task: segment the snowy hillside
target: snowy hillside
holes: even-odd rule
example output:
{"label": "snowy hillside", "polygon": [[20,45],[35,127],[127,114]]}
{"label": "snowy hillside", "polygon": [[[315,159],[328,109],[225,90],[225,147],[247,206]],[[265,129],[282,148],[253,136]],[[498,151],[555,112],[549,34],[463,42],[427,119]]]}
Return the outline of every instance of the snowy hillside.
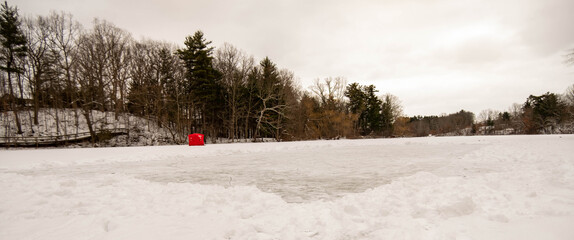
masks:
{"label": "snowy hillside", "polygon": [[[39,110],[38,117],[38,125],[33,124],[33,115],[32,111],[20,111],[18,115],[21,121],[23,134],[18,134],[13,112],[9,111],[0,113],[0,137],[41,137],[71,135],[82,133],[89,133],[88,125],[81,109],[61,109],[45,108]],[[119,136],[103,142],[99,142],[97,146],[143,146],[152,145],[173,144],[175,139],[180,142],[186,141],[173,136],[167,128],[159,127],[155,121],[141,118],[128,114],[122,114],[116,117],[113,112],[104,112],[92,110],[90,114],[92,124],[95,131],[119,129],[128,129],[130,130],[128,135]]]}
{"label": "snowy hillside", "polygon": [[116,148],[18,150],[0,150],[0,239],[58,239],[363,239],[544,239],[565,240],[574,239],[574,135],[547,135],[539,136],[460,137],[401,139],[354,140],[269,143],[218,144],[199,147],[171,146]]}

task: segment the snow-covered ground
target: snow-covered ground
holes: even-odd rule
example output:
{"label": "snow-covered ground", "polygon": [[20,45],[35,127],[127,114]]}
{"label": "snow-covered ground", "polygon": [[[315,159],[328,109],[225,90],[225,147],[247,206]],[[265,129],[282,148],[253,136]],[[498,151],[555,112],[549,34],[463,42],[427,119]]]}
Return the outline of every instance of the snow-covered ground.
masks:
{"label": "snow-covered ground", "polygon": [[[19,113],[23,134],[17,134],[17,130],[15,116],[12,111],[0,112],[0,137],[40,137],[53,136],[72,135],[82,133],[89,133],[89,127],[81,109],[63,109],[43,108],[38,111],[38,125],[33,125],[33,111],[20,111]],[[135,146],[163,145],[176,142],[173,136],[167,128],[159,127],[156,121],[146,119],[129,114],[122,114],[117,116],[112,112],[104,112],[92,110],[90,114],[93,127],[95,131],[119,129],[129,129],[129,137],[124,135],[116,137],[104,142],[96,143],[100,146],[124,146],[128,145]],[[186,138],[180,138],[176,139],[181,142]],[[83,143],[79,146],[87,145],[90,143]],[[0,143],[6,140],[0,139]],[[72,148],[78,145],[71,145]],[[75,136],[69,136],[73,139]]]}
{"label": "snow-covered ground", "polygon": [[206,145],[202,147],[170,146],[118,148],[19,150],[0,150],[0,239],[75,239],[356,239],[574,239],[574,135],[539,136],[459,137],[259,143]]}

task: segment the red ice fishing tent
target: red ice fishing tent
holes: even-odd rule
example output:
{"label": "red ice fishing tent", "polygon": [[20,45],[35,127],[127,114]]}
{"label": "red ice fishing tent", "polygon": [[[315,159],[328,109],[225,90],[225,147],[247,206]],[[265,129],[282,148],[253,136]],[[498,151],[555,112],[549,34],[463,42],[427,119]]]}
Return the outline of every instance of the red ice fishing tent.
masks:
{"label": "red ice fishing tent", "polygon": [[189,146],[199,146],[204,145],[204,136],[203,134],[195,133],[193,134],[189,134],[188,136],[189,142]]}

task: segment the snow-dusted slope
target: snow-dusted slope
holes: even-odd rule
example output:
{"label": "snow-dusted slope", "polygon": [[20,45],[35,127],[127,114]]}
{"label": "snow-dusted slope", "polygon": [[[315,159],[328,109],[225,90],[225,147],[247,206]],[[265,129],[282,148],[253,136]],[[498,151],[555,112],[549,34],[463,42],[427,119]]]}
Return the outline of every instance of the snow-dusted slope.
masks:
{"label": "snow-dusted slope", "polygon": [[219,144],[200,147],[174,146],[118,148],[23,150],[0,150],[0,239],[333,239],[574,239],[574,135],[553,135],[545,136],[466,137],[322,141],[278,143]]}
{"label": "snow-dusted slope", "polygon": [[[10,111],[0,113],[0,137],[51,137],[68,135],[69,139],[75,139],[77,133],[84,137],[83,132],[89,134],[89,128],[85,118],[81,109],[47,109],[40,109],[38,113],[38,125],[33,124],[33,111],[20,111],[19,114],[23,133],[18,135],[14,113]],[[174,137],[167,128],[159,127],[156,121],[139,117],[129,114],[122,114],[117,116],[112,112],[104,112],[93,110],[90,113],[94,131],[98,132],[104,130],[125,129],[129,129],[129,137],[124,135],[113,138],[107,141],[97,143],[98,146],[144,146],[153,145],[172,144],[176,141],[182,142],[186,139],[174,139]],[[8,141],[5,139],[0,139],[0,142]],[[10,141],[17,141],[17,139],[11,139]]]}

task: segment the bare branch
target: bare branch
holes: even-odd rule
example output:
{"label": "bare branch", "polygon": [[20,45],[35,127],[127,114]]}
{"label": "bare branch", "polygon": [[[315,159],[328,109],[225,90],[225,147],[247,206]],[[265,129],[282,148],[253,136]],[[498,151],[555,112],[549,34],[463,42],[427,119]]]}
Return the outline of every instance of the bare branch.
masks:
{"label": "bare branch", "polygon": [[565,62],[565,64],[570,65],[574,65],[574,48],[569,50],[569,53],[568,53],[563,56],[567,59],[563,62]]}

